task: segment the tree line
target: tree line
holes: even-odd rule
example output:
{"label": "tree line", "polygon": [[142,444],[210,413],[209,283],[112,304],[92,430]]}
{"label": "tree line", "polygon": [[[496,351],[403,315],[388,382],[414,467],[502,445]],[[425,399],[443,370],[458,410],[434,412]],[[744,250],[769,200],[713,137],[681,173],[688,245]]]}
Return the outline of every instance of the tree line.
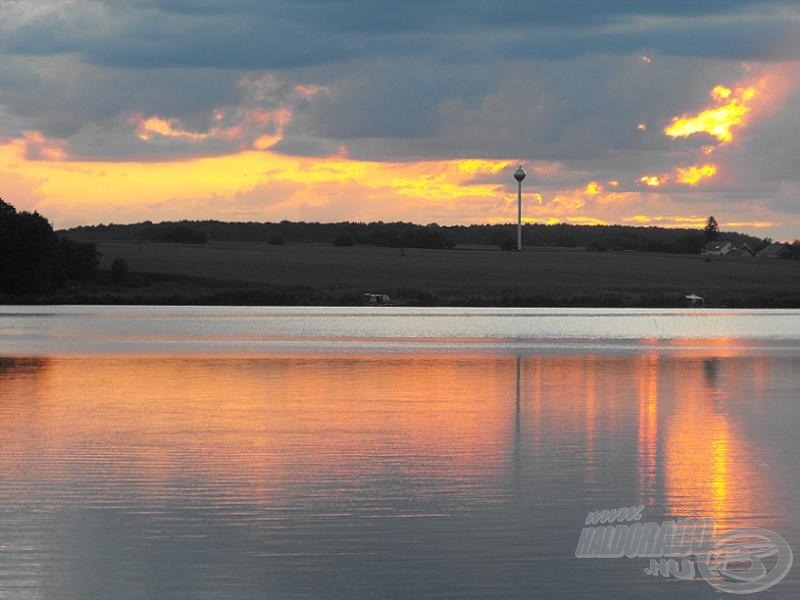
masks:
{"label": "tree line", "polygon": [[18,212],[14,206],[0,199],[0,293],[17,294],[31,293],[36,294],[46,294],[65,284],[68,279],[83,280],[94,278],[98,267],[100,255],[93,242],[80,241],[56,234],[48,220],[37,212]]}
{"label": "tree line", "polygon": [[[273,244],[296,243],[324,243],[345,246],[360,244],[395,247],[409,247],[443,249],[469,245],[498,246],[511,249],[516,246],[516,226],[511,224],[458,225],[445,226],[436,224],[422,225],[406,222],[344,222],[330,223],[308,222],[255,222],[187,221],[154,223],[149,221],[131,224],[105,224],[77,227],[63,233],[76,239],[90,241],[142,241],[200,243],[217,241],[264,242]],[[524,224],[523,229],[523,243],[527,246],[584,247],[590,250],[631,250],[674,253],[697,253],[711,237],[708,231],[687,228],[679,229],[614,225]],[[773,242],[768,238],[763,239],[737,232],[715,232],[713,238],[732,242],[736,247],[746,243],[755,251]]]}

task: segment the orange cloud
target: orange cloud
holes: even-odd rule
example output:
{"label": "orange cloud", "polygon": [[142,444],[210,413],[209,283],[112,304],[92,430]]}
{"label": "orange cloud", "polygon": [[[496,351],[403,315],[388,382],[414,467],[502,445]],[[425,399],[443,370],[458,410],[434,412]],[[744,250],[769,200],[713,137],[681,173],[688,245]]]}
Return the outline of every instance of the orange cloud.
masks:
{"label": "orange cloud", "polygon": [[702,227],[707,222],[707,217],[697,216],[651,216],[638,214],[630,217],[623,218],[623,222],[640,225],[656,225],[670,227]]}
{"label": "orange cloud", "polygon": [[661,177],[652,175],[645,175],[640,178],[639,181],[650,187],[657,187],[663,184]]}
{"label": "orange cloud", "polygon": [[686,137],[700,133],[706,133],[716,138],[720,142],[724,144],[733,140],[733,129],[743,124],[745,119],[752,109],[751,103],[759,92],[755,86],[741,87],[734,90],[723,86],[715,86],[710,94],[715,106],[693,115],[684,115],[673,118],[672,123],[663,130],[666,135],[673,138]]}
{"label": "orange cloud", "polygon": [[264,202],[282,202],[291,217],[301,207],[339,201],[345,206],[360,199],[372,198],[385,208],[402,201],[409,205],[435,207],[473,200],[487,200],[496,204],[507,193],[504,182],[475,183],[474,176],[480,174],[496,174],[511,163],[506,160],[473,159],[406,162],[380,162],[360,161],[337,155],[326,157],[292,157],[265,150],[244,149],[233,154],[173,161],[138,162],[134,161],[103,162],[99,161],[63,160],[65,155],[28,157],[27,151],[32,139],[43,148],[57,144],[38,133],[0,143],[0,174],[17,173],[19,180],[15,185],[16,195],[29,198],[21,208],[36,208],[53,217],[59,226],[108,220],[108,214],[130,214],[127,220],[151,218],[185,218],[193,215],[169,214],[171,202],[203,202],[216,207],[211,213],[219,217],[236,210],[235,199],[267,188],[281,191],[281,199],[272,198],[266,191]]}
{"label": "orange cloud", "polygon": [[208,138],[210,134],[191,132],[175,126],[176,121],[173,119],[165,119],[157,116],[153,116],[145,119],[143,118],[137,123],[137,135],[141,140],[148,141],[152,140],[155,136],[181,138],[194,141],[201,140]]}
{"label": "orange cloud", "polygon": [[[110,162],[69,159],[64,140],[50,139],[33,130],[16,139],[0,140],[0,174],[5,186],[3,193],[10,202],[22,197],[21,209],[37,208],[54,219],[57,226],[113,220],[120,222],[147,219],[203,218],[244,219],[396,219],[449,222],[508,222],[516,218],[516,189],[510,177],[504,179],[503,172],[516,166],[516,161],[479,158],[398,162],[363,161],[350,158],[344,145],[330,156],[312,158],[287,156],[270,150],[280,141],[293,113],[288,107],[272,110],[214,109],[207,129],[195,132],[179,121],[159,115],[134,115],[132,133],[145,143],[170,138],[196,143],[211,139],[234,141],[230,155],[147,162],[128,161]],[[523,215],[526,222],[602,224],[607,222],[702,227],[706,217],[667,216],[669,197],[655,189],[669,184],[696,186],[719,174],[719,167],[705,160],[662,173],[644,174],[637,180],[643,187],[638,191],[619,191],[619,180],[599,178],[565,189],[553,184],[536,189],[530,178],[525,182]],[[693,127],[713,134],[722,142],[750,117],[758,94],[760,111],[765,106],[761,90],[770,89],[769,103],[775,103],[780,84],[766,86],[766,76],[756,86],[715,87],[710,93],[715,106],[692,116],[676,117],[673,127],[683,118],[686,136]],[[537,161],[525,167],[542,182],[573,175],[561,161]],[[657,201],[662,217],[625,213],[633,204]],[[741,219],[728,227],[764,228],[782,225],[762,218],[750,221]],[[317,86],[295,86],[293,95],[308,97],[326,91]],[[747,109],[738,121],[719,117],[732,108]]]}
{"label": "orange cloud", "polygon": [[308,99],[318,94],[323,93],[327,93],[327,88],[323,86],[316,85],[310,84],[299,84],[294,86],[295,92],[304,98]]}
{"label": "orange cloud", "polygon": [[457,160],[459,172],[472,175],[481,173],[486,174],[495,174],[509,167],[511,161],[503,161],[478,159]]}
{"label": "orange cloud", "polygon": [[705,164],[701,165],[694,165],[686,167],[677,167],[674,172],[654,175],[645,175],[639,178],[639,182],[649,187],[659,187],[667,183],[672,182],[696,186],[704,179],[710,178],[716,175],[718,171],[717,167],[712,164]]}
{"label": "orange cloud", "polygon": [[596,196],[601,193],[604,189],[602,185],[596,181],[590,181],[587,185],[585,189],[585,193],[589,196]]}
{"label": "orange cloud", "polygon": [[724,226],[731,228],[752,228],[759,229],[776,227],[781,224],[773,221],[724,221]]}
{"label": "orange cloud", "polygon": [[47,138],[38,131],[22,131],[23,138],[17,141],[18,145],[24,149],[24,153],[27,158],[31,160],[38,160],[61,161],[68,159],[65,149],[66,144],[63,140]]}
{"label": "orange cloud", "polygon": [[[575,225],[609,225],[608,221],[599,218],[586,216],[576,216],[574,217],[565,217],[563,221],[564,222]],[[556,219],[548,219],[548,224],[555,224],[562,221]]]}
{"label": "orange cloud", "polygon": [[675,176],[677,181],[681,183],[685,183],[689,185],[696,185],[703,179],[715,176],[717,172],[717,167],[711,164],[705,164],[705,165],[685,167],[686,168],[679,167],[676,169]]}
{"label": "orange cloud", "polygon": [[[287,108],[279,108],[271,111],[261,110],[240,111],[234,123],[226,127],[217,125],[205,132],[190,131],[179,126],[176,119],[170,119],[154,115],[146,118],[141,115],[135,115],[130,119],[136,128],[137,137],[144,141],[151,141],[160,137],[165,138],[175,138],[195,142],[206,140],[212,138],[243,141],[250,138],[259,131],[268,126],[272,126],[276,131],[272,134],[257,136],[252,146],[257,149],[263,150],[273,145],[282,138],[284,128],[292,118],[292,111]],[[219,122],[225,120],[225,114],[220,110],[214,110],[213,115],[214,121]]]}

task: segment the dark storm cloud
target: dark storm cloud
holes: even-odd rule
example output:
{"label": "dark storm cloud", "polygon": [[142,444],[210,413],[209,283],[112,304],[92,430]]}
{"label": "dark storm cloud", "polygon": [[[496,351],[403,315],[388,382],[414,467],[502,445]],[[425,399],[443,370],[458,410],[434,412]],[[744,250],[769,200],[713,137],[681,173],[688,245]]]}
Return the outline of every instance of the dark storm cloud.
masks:
{"label": "dark storm cloud", "polygon": [[[282,72],[286,80],[324,84],[331,92],[297,108],[281,149],[304,148],[313,155],[336,140],[364,146],[358,140],[385,138],[384,155],[400,152],[410,156],[437,151],[490,154],[524,153],[526,136],[555,154],[590,154],[594,148],[639,147],[647,138],[632,135],[626,118],[646,119],[665,108],[676,110],[690,89],[694,59],[770,60],[789,57],[800,51],[798,24],[800,10],[793,3],[702,0],[673,0],[669,2],[634,2],[627,0],[565,0],[541,2],[501,2],[438,0],[294,0],[278,1],[216,0],[76,1],[19,0],[0,3],[0,104],[12,118],[2,126],[5,131],[21,122],[50,136],[70,137],[86,123],[95,123],[134,112],[186,119],[242,100],[237,81],[251,72]],[[668,75],[669,86],[624,61],[640,52],[654,53],[662,64],[672,55],[690,60]],[[621,55],[624,62],[610,66],[603,56]],[[408,152],[405,140],[420,140],[417,151]],[[515,114],[518,120],[511,133],[508,124]]]}
{"label": "dark storm cloud", "polygon": [[242,93],[236,84],[236,74],[226,71],[203,69],[146,69],[108,69],[80,64],[68,57],[12,57],[0,63],[0,103],[11,113],[27,121],[27,128],[40,130],[52,137],[69,137],[90,121],[100,121],[129,113],[157,113],[189,115],[210,110],[214,107],[240,101]]}
{"label": "dark storm cloud", "polygon": [[[297,112],[279,149],[298,148],[292,137],[316,136],[336,139],[347,145],[353,157],[373,159],[431,156],[533,157],[546,160],[598,158],[623,151],[662,152],[675,145],[660,132],[671,116],[708,102],[708,90],[720,81],[742,76],[738,63],[711,64],[707,60],[661,59],[650,65],[633,56],[622,59],[605,55],[582,57],[561,61],[486,61],[480,64],[440,65],[429,59],[418,58],[402,62],[382,60],[363,62],[331,84],[329,93],[311,100],[308,108]],[[648,132],[638,131],[637,123],[648,124]],[[307,139],[304,147],[317,154]],[[681,141],[681,145],[697,144],[693,141]]]}
{"label": "dark storm cloud", "polygon": [[184,1],[61,3],[53,5],[41,1],[35,10],[31,0],[20,0],[0,8],[9,15],[0,44],[9,53],[47,55],[74,51],[95,64],[130,67],[199,66],[241,69],[282,69],[304,67],[354,59],[432,53],[443,58],[507,56],[541,58],[560,58],[592,53],[628,53],[644,47],[665,54],[756,60],[774,60],[800,57],[796,39],[798,10],[792,3],[702,0],[661,2],[567,0],[543,2],[411,1],[378,0],[374,2],[323,0],[194,2]]}

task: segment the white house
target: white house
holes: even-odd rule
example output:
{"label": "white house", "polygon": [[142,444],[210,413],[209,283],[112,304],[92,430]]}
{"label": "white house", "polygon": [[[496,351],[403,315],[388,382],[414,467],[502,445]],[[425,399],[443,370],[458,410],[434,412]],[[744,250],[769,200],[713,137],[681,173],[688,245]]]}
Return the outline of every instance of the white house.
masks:
{"label": "white house", "polygon": [[731,252],[734,248],[730,242],[724,241],[717,241],[715,242],[708,242],[700,253],[704,255],[715,256],[721,256],[726,255]]}

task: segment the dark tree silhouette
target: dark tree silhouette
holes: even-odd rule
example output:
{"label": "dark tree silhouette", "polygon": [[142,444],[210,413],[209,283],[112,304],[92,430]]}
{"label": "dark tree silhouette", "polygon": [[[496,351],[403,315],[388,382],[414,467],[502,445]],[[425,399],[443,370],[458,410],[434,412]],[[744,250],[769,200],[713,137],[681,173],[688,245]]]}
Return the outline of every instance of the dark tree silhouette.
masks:
{"label": "dark tree silhouette", "polygon": [[205,232],[197,229],[189,225],[183,224],[179,224],[168,229],[162,232],[156,237],[156,241],[162,242],[179,243],[203,244],[207,242],[207,236]]}
{"label": "dark tree silhouette", "polygon": [[[70,238],[90,241],[157,241],[166,238],[175,239],[173,228],[180,226],[201,232],[212,228],[214,241],[268,242],[271,236],[280,234],[287,243],[331,243],[340,232],[350,234],[356,244],[364,245],[405,248],[452,248],[455,244],[464,245],[498,246],[505,232],[511,232],[516,237],[509,224],[455,225],[422,225],[405,222],[345,222],[329,223],[307,222],[245,222],[189,221],[153,223],[146,221],[127,225],[113,224],[77,227],[68,231]],[[525,224],[522,229],[525,246],[543,246],[592,247],[599,250],[632,250],[650,252],[683,253],[696,253],[706,240],[703,229],[674,229],[615,225]],[[749,235],[727,231],[719,236],[739,247],[746,242],[753,249],[760,243],[759,239]],[[178,238],[193,240],[195,236],[184,230]],[[197,241],[202,243],[204,236],[198,236]]]}
{"label": "dark tree silhouette", "polygon": [[498,247],[502,250],[517,250],[517,241],[511,233],[507,232],[503,232],[496,237]]}
{"label": "dark tree silhouette", "polygon": [[81,242],[56,236],[48,220],[36,212],[19,212],[10,204],[0,199],[0,293],[19,294],[45,294],[64,284],[67,279],[88,279],[95,275],[99,262],[99,255],[93,242]]}
{"label": "dark tree silhouette", "polygon": [[58,254],[58,240],[49,222],[37,213],[19,212],[10,204],[0,199],[0,292],[16,294],[27,293],[48,293],[65,281]]}
{"label": "dark tree silhouette", "polygon": [[79,242],[69,238],[63,237],[59,239],[59,251],[62,268],[65,274],[68,279],[85,281],[93,278],[96,274],[99,263],[100,254],[96,249],[96,245],[91,242]]}
{"label": "dark tree silhouette", "polygon": [[719,227],[717,221],[713,215],[709,216],[705,228],[704,226],[705,239],[707,243],[709,242],[716,241],[719,237]]}
{"label": "dark tree silhouette", "polygon": [[354,236],[347,232],[342,232],[337,234],[333,240],[333,246],[353,246],[356,244],[356,240]]}
{"label": "dark tree silhouette", "polygon": [[111,278],[113,283],[118,284],[122,283],[128,278],[129,269],[127,261],[123,258],[117,257],[112,261],[111,270]]}

